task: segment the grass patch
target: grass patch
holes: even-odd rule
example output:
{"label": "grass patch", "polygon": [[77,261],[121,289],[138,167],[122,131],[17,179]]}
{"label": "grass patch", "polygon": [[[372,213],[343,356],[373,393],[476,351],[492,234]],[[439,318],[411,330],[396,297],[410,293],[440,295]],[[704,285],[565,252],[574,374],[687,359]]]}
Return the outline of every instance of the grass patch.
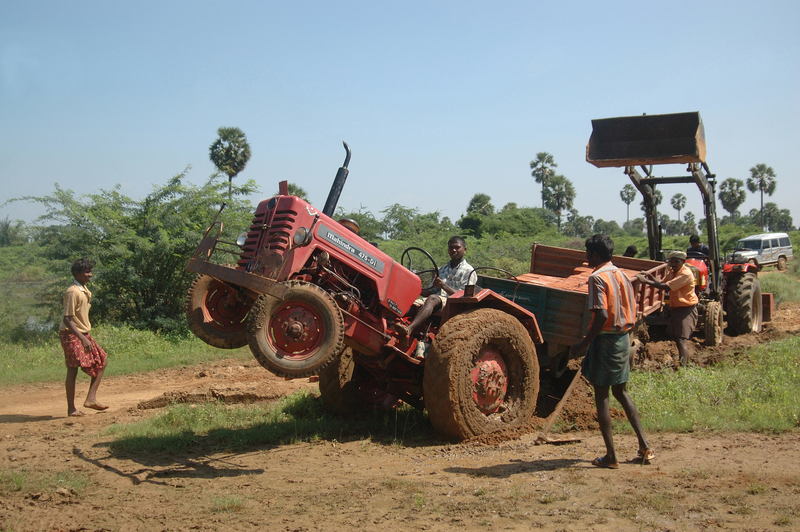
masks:
{"label": "grass patch", "polygon": [[793,275],[789,272],[784,273],[772,272],[758,274],[759,279],[763,293],[772,292],[776,301],[777,302],[787,301],[796,302],[800,301],[800,283],[795,275]]}
{"label": "grass patch", "polygon": [[271,404],[243,406],[233,406],[220,403],[207,403],[198,405],[176,404],[145,420],[126,425],[113,425],[104,432],[115,439],[110,445],[113,449],[146,453],[193,450],[234,451],[267,444],[280,444],[326,440],[362,440],[367,437],[401,445],[408,440],[435,437],[427,418],[427,414],[407,406],[384,412],[366,412],[359,416],[340,418],[323,411],[320,399],[307,391],[300,391]]}
{"label": "grass patch", "polygon": [[0,493],[25,492],[53,492],[61,488],[79,493],[91,483],[87,475],[67,470],[52,472],[0,469]]}
{"label": "grass patch", "polygon": [[[644,428],[650,431],[681,431],[704,430],[733,431],[787,431],[800,426],[800,394],[795,393],[800,387],[800,341],[796,336],[752,348],[740,356],[710,368],[688,367],[676,372],[632,372],[629,387],[642,416]],[[630,430],[627,421],[615,421],[615,429]]]}
{"label": "grass patch", "polygon": [[244,507],[245,502],[243,497],[236,495],[226,494],[228,495],[214,495],[211,500],[212,504],[212,511],[216,513],[231,513],[241,511]]}
{"label": "grass patch", "polygon": [[[105,376],[123,375],[151,371],[158,369],[177,366],[187,366],[224,359],[252,360],[252,355],[247,348],[232,350],[214,349],[197,338],[173,339],[147,331],[136,330],[128,327],[100,326],[92,329],[92,334],[108,355],[108,363]],[[60,381],[64,379],[65,371],[63,352],[57,334],[53,331],[51,340],[38,345],[27,345],[15,343],[4,343],[2,348],[4,356],[0,364],[0,387],[29,382]],[[79,378],[89,378],[79,372]]]}

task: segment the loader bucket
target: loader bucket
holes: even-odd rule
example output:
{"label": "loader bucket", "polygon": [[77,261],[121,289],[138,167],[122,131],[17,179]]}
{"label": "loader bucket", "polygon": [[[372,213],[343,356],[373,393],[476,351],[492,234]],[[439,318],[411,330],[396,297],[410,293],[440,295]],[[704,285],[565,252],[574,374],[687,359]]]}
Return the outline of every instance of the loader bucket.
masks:
{"label": "loader bucket", "polygon": [[657,164],[698,163],[705,162],[706,150],[703,123],[698,111],[672,114],[622,117],[592,120],[593,131],[586,149],[586,161],[597,167],[611,167],[644,166]]}

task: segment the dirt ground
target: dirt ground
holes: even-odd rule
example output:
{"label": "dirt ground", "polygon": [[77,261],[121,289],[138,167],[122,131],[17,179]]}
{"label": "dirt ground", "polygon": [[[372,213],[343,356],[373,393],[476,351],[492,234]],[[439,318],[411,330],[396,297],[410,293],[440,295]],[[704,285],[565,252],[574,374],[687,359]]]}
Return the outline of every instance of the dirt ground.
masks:
{"label": "dirt ground", "polygon": [[[112,407],[105,413],[87,412],[83,418],[66,418],[62,384],[21,385],[0,390],[0,475],[19,473],[53,477],[71,472],[89,480],[83,488],[7,491],[0,501],[0,530],[96,531],[119,530],[387,530],[539,530],[568,531],[597,530],[800,530],[800,435],[661,433],[649,435],[658,456],[649,464],[622,463],[619,470],[597,469],[589,463],[603,452],[588,384],[582,380],[559,418],[576,431],[552,436],[580,439],[574,443],[536,445],[536,436],[569,379],[555,386],[543,386],[535,423],[527,429],[454,445],[434,440],[401,445],[377,443],[367,438],[346,442],[329,441],[253,448],[239,453],[197,452],[133,458],[112,450],[102,431],[112,424],[136,421],[175,401],[197,402],[220,399],[233,404],[269,401],[301,389],[317,390],[317,385],[305,379],[288,381],[272,376],[255,363],[227,362],[105,379],[99,397]],[[784,304],[762,334],[727,339],[718,349],[696,345],[695,363],[708,366],[739,353],[745,346],[800,333],[800,305]],[[636,362],[642,370],[670,370],[675,347],[655,334]],[[633,434],[617,434],[615,440],[620,457],[633,459],[637,447]],[[79,378],[78,397],[85,395],[88,380]]]}

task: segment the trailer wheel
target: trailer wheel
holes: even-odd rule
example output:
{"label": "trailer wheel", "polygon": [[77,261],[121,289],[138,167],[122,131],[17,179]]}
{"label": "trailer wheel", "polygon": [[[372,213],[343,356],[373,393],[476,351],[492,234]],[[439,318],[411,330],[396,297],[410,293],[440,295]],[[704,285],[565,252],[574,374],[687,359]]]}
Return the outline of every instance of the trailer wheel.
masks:
{"label": "trailer wheel", "polygon": [[539,387],[539,368],[534,346],[527,331],[516,318],[497,309],[477,309],[454,317],[446,322],[438,332],[426,359],[423,381],[424,400],[432,424],[437,431],[448,438],[460,440],[504,429],[519,427],[529,422],[535,410]]}
{"label": "trailer wheel", "polygon": [[737,335],[753,332],[761,332],[762,326],[762,308],[760,283],[756,275],[752,273],[747,273],[728,280],[728,292],[726,298],[728,325],[730,334]]}
{"label": "trailer wheel", "polygon": [[716,301],[710,301],[706,307],[704,328],[705,336],[705,345],[711,347],[719,346],[723,341],[724,336],[723,315],[721,304]]}
{"label": "trailer wheel", "polygon": [[278,376],[289,377],[303,377],[315,374],[333,360],[343,348],[344,328],[342,315],[331,296],[316,285],[299,281],[285,282],[288,288],[283,300],[262,294],[256,301],[247,320],[247,338],[251,351],[261,365]]}
{"label": "trailer wheel", "polygon": [[[195,335],[209,345],[224,349],[235,349],[247,345],[246,320],[251,307],[247,304],[237,301],[234,305],[230,305],[228,296],[236,289],[212,277],[200,274],[193,282],[187,294],[185,304],[185,311],[190,328]],[[232,269],[234,265],[224,265]]]}
{"label": "trailer wheel", "polygon": [[329,365],[322,368],[319,373],[319,386],[323,407],[329,411],[341,415],[351,414],[364,406],[356,379],[356,363],[353,350],[347,346]]}
{"label": "trailer wheel", "polygon": [[782,256],[780,257],[779,257],[777,262],[776,265],[777,270],[782,271],[786,270],[787,264],[786,258]]}

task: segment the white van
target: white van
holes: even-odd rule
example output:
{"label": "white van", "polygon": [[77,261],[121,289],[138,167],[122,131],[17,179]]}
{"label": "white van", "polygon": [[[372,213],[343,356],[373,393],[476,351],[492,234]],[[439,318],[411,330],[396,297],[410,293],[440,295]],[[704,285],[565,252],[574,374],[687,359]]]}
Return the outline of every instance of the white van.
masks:
{"label": "white van", "polygon": [[730,262],[752,262],[760,268],[774,264],[778,270],[785,270],[787,260],[793,259],[793,249],[788,233],[768,233],[764,234],[753,235],[738,241],[734,252],[731,257]]}

